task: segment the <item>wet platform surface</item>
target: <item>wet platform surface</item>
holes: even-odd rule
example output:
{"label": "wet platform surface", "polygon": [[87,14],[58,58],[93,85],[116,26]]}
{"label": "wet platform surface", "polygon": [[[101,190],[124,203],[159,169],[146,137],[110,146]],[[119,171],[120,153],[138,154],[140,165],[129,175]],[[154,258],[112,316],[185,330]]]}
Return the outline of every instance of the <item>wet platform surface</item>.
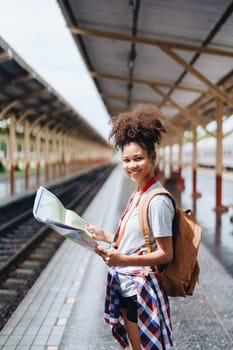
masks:
{"label": "wet platform surface", "polygon": [[215,176],[213,170],[209,170],[199,169],[197,176],[197,190],[201,193],[201,197],[197,199],[193,199],[191,195],[192,190],[191,187],[191,170],[186,170],[182,172],[185,179],[186,186],[185,191],[182,192],[181,197],[181,204],[182,208],[191,208],[195,211],[197,219],[203,229],[203,242],[217,259],[225,266],[229,273],[233,276],[233,224],[230,219],[233,214],[233,174],[231,173],[226,174],[223,178],[222,189],[222,204],[229,207],[229,211],[224,213],[219,213],[214,210],[215,204]]}
{"label": "wet platform surface", "polygon": [[[112,337],[110,328],[103,323],[103,312],[106,277],[106,267],[101,259],[92,252],[89,252],[66,240],[4,328],[0,333],[0,350],[102,350],[119,350],[120,348]],[[170,298],[174,336],[174,350],[215,350],[220,349],[233,350],[233,306],[231,302],[233,290],[233,281],[230,257],[230,251],[233,259],[232,236],[232,223],[230,223],[230,212],[221,215],[221,225],[217,227],[216,214],[213,208],[215,203],[213,174],[206,172],[198,174],[198,191],[202,192],[202,197],[193,202],[191,195],[191,174],[189,170],[182,172],[187,181],[185,190],[181,195],[181,203],[183,208],[191,208],[195,203],[197,217],[204,229],[202,242],[199,253],[199,259],[201,267],[200,282],[195,291],[194,296],[185,298]],[[127,178],[123,176],[118,167],[106,182],[84,214],[87,220],[110,231],[115,227],[120,214],[133,187]],[[223,204],[232,206],[232,188],[233,182],[231,180],[223,184]],[[224,258],[228,250],[229,258]]]}

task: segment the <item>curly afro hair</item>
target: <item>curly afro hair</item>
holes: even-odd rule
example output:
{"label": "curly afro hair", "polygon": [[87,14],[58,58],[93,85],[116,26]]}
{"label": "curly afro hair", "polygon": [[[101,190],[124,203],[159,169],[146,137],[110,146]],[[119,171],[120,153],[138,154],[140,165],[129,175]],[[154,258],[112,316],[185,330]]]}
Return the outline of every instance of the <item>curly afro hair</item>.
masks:
{"label": "curly afro hair", "polygon": [[161,114],[157,107],[152,105],[144,104],[142,105],[138,105],[134,110],[125,112],[118,115],[112,118],[112,129],[109,138],[111,140],[113,140],[114,146],[123,150],[124,146],[132,142],[138,143],[143,149],[147,150],[149,155],[153,152],[155,148],[155,144],[160,144],[161,140],[161,133],[166,131],[159,118]]}

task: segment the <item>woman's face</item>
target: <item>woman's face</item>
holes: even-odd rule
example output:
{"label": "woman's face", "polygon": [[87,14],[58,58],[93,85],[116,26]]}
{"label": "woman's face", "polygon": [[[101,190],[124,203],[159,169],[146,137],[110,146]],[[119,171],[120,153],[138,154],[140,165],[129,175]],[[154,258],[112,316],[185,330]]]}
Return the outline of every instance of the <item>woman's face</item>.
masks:
{"label": "woman's face", "polygon": [[140,189],[144,187],[154,174],[154,167],[156,156],[155,152],[150,158],[147,151],[143,149],[140,145],[135,142],[133,142],[124,146],[122,153],[123,168],[126,173],[131,179],[133,181],[137,183]]}

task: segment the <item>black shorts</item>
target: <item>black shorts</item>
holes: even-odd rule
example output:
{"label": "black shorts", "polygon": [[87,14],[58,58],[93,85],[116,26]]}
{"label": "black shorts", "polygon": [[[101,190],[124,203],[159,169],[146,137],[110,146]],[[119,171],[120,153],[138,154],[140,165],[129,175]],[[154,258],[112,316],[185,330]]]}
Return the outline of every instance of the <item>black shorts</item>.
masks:
{"label": "black shorts", "polygon": [[127,318],[129,321],[137,323],[137,295],[134,295],[130,297],[124,297],[120,296],[120,308],[125,309],[126,309],[126,312]]}

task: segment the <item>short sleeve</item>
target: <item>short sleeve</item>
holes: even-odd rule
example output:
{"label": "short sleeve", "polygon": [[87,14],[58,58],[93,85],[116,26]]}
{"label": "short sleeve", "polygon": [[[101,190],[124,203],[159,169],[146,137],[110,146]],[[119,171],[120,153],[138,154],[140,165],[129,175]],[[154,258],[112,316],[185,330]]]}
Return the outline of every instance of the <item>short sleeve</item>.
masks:
{"label": "short sleeve", "polygon": [[172,236],[172,224],[175,212],[171,199],[166,195],[156,195],[151,201],[149,205],[149,223],[152,235],[155,237],[168,237]]}

